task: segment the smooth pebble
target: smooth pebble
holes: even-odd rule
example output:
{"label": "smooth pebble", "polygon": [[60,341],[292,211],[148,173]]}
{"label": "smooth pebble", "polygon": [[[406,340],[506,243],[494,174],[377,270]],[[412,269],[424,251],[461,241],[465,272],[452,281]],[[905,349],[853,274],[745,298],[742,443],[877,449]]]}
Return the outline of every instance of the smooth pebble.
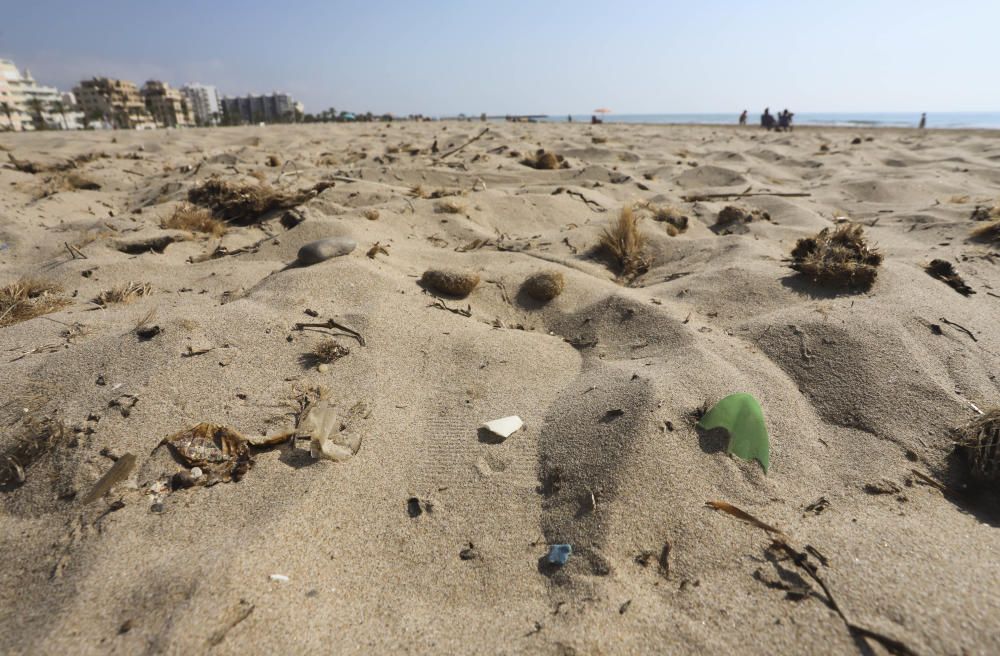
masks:
{"label": "smooth pebble", "polygon": [[336,237],[313,241],[302,246],[298,252],[298,263],[304,265],[312,265],[335,257],[349,254],[356,248],[357,244],[355,240],[347,237]]}

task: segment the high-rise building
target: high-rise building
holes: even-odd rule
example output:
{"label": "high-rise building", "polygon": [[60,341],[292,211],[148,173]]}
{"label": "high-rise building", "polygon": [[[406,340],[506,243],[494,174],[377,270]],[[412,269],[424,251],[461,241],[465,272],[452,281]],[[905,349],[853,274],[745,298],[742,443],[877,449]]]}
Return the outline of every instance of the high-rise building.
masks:
{"label": "high-rise building", "polygon": [[215,86],[194,83],[182,87],[181,91],[185,96],[192,111],[195,122],[199,125],[217,125],[221,119],[222,110],[218,93]]}
{"label": "high-rise building", "polygon": [[155,124],[148,111],[142,97],[134,84],[129,81],[98,77],[81,82],[73,91],[87,121],[104,121],[116,128],[128,128],[143,129],[154,128]]}
{"label": "high-rise building", "polygon": [[141,92],[146,108],[158,125],[162,127],[185,127],[193,124],[187,99],[179,90],[171,88],[167,83],[155,80],[149,80],[143,86]]}
{"label": "high-rise building", "polygon": [[39,128],[54,128],[63,127],[59,109],[68,110],[60,105],[62,100],[57,88],[38,85],[27,69],[22,75],[12,61],[0,59],[0,123],[4,128],[16,130],[33,130]]}
{"label": "high-rise building", "polygon": [[296,112],[302,108],[301,103],[297,103],[290,95],[283,93],[273,93],[269,95],[249,95],[245,97],[223,98],[222,102],[224,115],[229,123],[259,123],[294,122],[296,118]]}

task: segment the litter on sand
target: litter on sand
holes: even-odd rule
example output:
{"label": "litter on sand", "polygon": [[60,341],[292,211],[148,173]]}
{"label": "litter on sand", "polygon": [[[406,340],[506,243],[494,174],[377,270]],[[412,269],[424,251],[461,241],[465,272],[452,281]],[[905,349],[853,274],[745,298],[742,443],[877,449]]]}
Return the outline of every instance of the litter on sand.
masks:
{"label": "litter on sand", "polygon": [[522,428],[524,424],[519,416],[509,416],[502,418],[486,422],[481,428],[498,437],[501,441],[505,439]]}
{"label": "litter on sand", "polygon": [[546,557],[546,561],[550,564],[558,566],[564,566],[568,561],[572,553],[572,546],[569,544],[555,544],[550,546],[549,551]]}
{"label": "litter on sand", "polygon": [[704,430],[723,428],[729,433],[727,452],[748,461],[757,459],[766,474],[769,467],[769,438],[760,404],[752,395],[745,393],[737,393],[728,396],[721,400],[700,419],[696,426]]}

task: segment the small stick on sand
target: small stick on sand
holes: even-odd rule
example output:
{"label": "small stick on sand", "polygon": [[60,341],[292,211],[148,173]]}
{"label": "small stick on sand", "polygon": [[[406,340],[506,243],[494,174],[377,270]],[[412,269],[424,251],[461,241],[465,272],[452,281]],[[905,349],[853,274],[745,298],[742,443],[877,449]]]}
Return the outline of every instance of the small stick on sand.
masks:
{"label": "small stick on sand", "polygon": [[961,325],[942,317],[943,318],[938,318],[941,322],[954,327],[966,333],[973,341],[977,342],[978,340],[971,331]]}
{"label": "small stick on sand", "polygon": [[64,242],[64,245],[71,255],[73,259],[89,259],[86,255],[81,252],[78,248],[71,245],[67,242]]}
{"label": "small stick on sand", "polygon": [[759,196],[792,197],[811,197],[811,193],[805,192],[744,192],[740,193],[726,193],[696,194],[681,197],[686,202],[692,202],[718,199],[737,199],[746,197]]}
{"label": "small stick on sand", "polygon": [[338,329],[347,333],[356,339],[363,348],[366,345],[364,337],[359,332],[352,329],[331,319],[327,321],[319,323],[295,323],[294,330],[302,330],[305,328],[317,328]]}
{"label": "small stick on sand", "polygon": [[101,497],[107,492],[117,483],[128,477],[136,463],[136,458],[132,453],[127,453],[118,459],[108,472],[97,481],[82,501],[83,504],[88,504]]}
{"label": "small stick on sand", "polygon": [[482,130],[479,134],[463,144],[443,154],[436,159],[435,162],[439,162],[453,154],[457,153],[489,132],[489,128],[487,127]]}

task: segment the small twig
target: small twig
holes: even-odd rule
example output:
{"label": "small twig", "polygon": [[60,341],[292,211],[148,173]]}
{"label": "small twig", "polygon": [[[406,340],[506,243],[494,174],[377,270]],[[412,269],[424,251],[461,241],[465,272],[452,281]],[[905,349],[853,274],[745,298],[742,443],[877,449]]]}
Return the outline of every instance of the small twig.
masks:
{"label": "small twig", "polygon": [[929,476],[915,469],[911,469],[911,472],[919,479],[926,484],[937,489],[945,495],[954,499],[961,498],[961,494],[945,485],[935,480]]}
{"label": "small twig", "polygon": [[471,317],[471,305],[468,305],[466,309],[449,307],[442,299],[438,299],[429,306],[444,310],[466,317]]}
{"label": "small twig", "polygon": [[332,319],[327,320],[329,321],[317,323],[295,323],[294,330],[302,330],[305,328],[317,328],[338,329],[348,334],[356,339],[362,347],[366,346],[364,337],[357,331],[337,322]]}
{"label": "small twig", "polygon": [[89,259],[86,255],[82,253],[79,248],[71,245],[67,242],[64,242],[64,245],[71,255],[72,259],[77,259],[78,257],[82,259]]}
{"label": "small twig", "polygon": [[974,334],[969,330],[961,325],[942,317],[938,319],[944,323],[948,325],[952,326],[966,333],[974,342],[978,341]]}
{"label": "small twig", "polygon": [[725,193],[695,194],[681,197],[686,202],[693,202],[716,199],[737,199],[746,197],[759,196],[792,197],[811,197],[811,193],[807,192],[745,192],[741,193]]}
{"label": "small twig", "polygon": [[463,144],[439,156],[434,162],[439,162],[453,154],[457,153],[489,132],[489,127],[485,128],[477,135]]}
{"label": "small twig", "polygon": [[578,198],[584,202],[592,211],[600,213],[608,211],[597,202],[587,198],[580,192],[567,189],[563,187],[560,187],[553,191],[551,195],[557,195],[561,193],[565,193],[570,196]]}

